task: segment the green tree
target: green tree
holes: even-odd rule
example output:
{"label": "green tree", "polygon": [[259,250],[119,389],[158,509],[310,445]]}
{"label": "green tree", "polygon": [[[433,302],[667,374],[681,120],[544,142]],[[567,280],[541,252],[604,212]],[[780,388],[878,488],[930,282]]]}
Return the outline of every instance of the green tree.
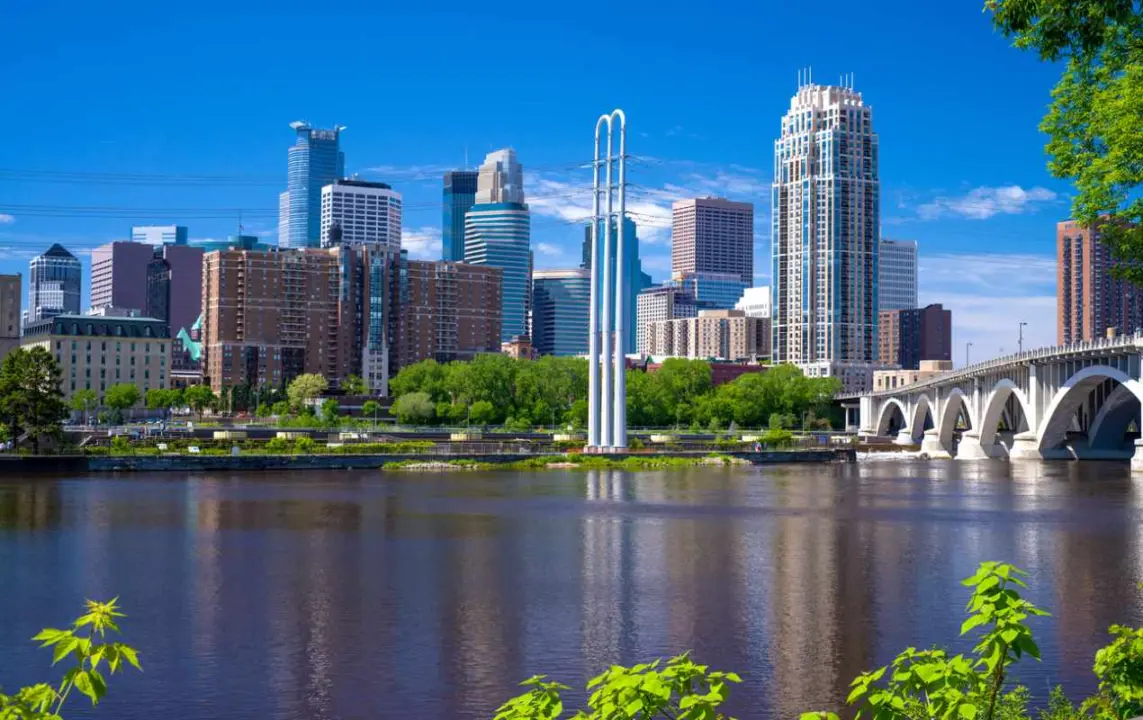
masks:
{"label": "green tree", "polygon": [[216,403],[217,398],[208,385],[194,385],[185,389],[183,393],[183,399],[190,408],[195,411],[200,419],[205,410],[212,407]]}
{"label": "green tree", "polygon": [[[727,718],[717,710],[729,697],[731,684],[741,683],[741,678],[733,673],[709,670],[708,666],[695,663],[687,653],[666,661],[659,660],[630,667],[614,665],[587,683],[589,695],[587,710],[576,713],[574,717],[586,720],[722,720]],[[510,700],[498,709],[494,720],[555,720],[564,716],[561,692],[570,688],[559,683],[547,681],[546,676],[536,675],[520,684],[530,689],[526,693]]]}
{"label": "green tree", "polygon": [[146,406],[150,409],[166,409],[171,406],[170,397],[171,391],[166,389],[156,388],[147,391],[145,397]]}
{"label": "green tree", "polygon": [[122,411],[129,409],[136,405],[140,400],[140,393],[138,389],[134,384],[128,383],[121,383],[110,386],[105,392],[104,401],[107,406],[117,413],[121,415]]}
{"label": "green tree", "polygon": [[350,374],[343,379],[340,384],[341,389],[348,395],[355,396],[365,395],[368,391],[365,384],[364,380],[360,377],[354,374]]}
{"label": "green tree", "polygon": [[339,414],[340,406],[338,402],[332,398],[324,401],[321,406],[321,417],[323,421],[328,424],[333,425],[337,423],[339,419]]}
{"label": "green tree", "polygon": [[315,442],[310,436],[301,436],[295,442],[295,453],[300,454],[313,454],[315,447]]}
{"label": "green tree", "polygon": [[[426,360],[402,368],[389,382],[391,394],[396,397],[415,392],[424,392],[430,395],[434,402],[449,398],[444,388],[445,382],[445,368],[434,360]],[[464,366],[468,363],[457,363]]]}
{"label": "green tree", "polygon": [[115,674],[128,665],[141,670],[137,650],[125,644],[107,640],[107,632],[119,633],[117,619],[124,617],[114,599],[106,603],[87,601],[85,614],[75,620],[69,629],[44,629],[32,639],[41,643],[40,648],[51,648],[55,664],[70,659],[74,662],[57,686],[42,683],[22,688],[12,696],[0,694],[0,718],[15,720],[59,720],[72,690],[89,698],[94,707],[107,693],[106,675]]}
{"label": "green tree", "polygon": [[84,424],[88,424],[88,415],[90,411],[98,407],[98,394],[92,389],[85,388],[77,390],[73,393],[69,403],[70,408],[83,413]]}
{"label": "green tree", "polygon": [[986,0],[985,7],[993,13],[994,26],[1013,39],[1017,48],[1036,52],[1043,61],[1066,63],[1063,74],[1053,91],[1050,108],[1039,128],[1048,135],[1049,170],[1054,176],[1075,181],[1072,215],[1081,225],[1100,228],[1101,238],[1118,260],[1115,271],[1132,282],[1143,283],[1143,195],[1138,191],[1143,183],[1143,73],[1143,6],[1136,0]]}
{"label": "green tree", "polygon": [[263,418],[269,417],[272,413],[271,406],[263,402],[257,405],[255,413],[256,417]]}
{"label": "green tree", "polygon": [[422,392],[411,392],[400,397],[394,402],[391,408],[391,413],[395,415],[401,424],[416,425],[422,425],[430,423],[434,417],[435,409],[434,404],[428,393]]}
{"label": "green tree", "polygon": [[308,401],[315,399],[328,390],[328,383],[324,377],[318,374],[307,373],[298,376],[288,385],[287,394],[291,405],[296,408],[306,407]]}
{"label": "green tree", "polygon": [[290,414],[290,404],[286,401],[278,401],[273,404],[271,408],[273,415],[280,417]]}
{"label": "green tree", "polygon": [[58,438],[61,434],[63,421],[68,413],[60,388],[60,370],[53,357],[42,346],[29,349],[17,349],[6,355],[0,368],[0,413],[10,438],[15,442],[26,432],[35,452],[39,454],[41,439],[47,437]]}
{"label": "green tree", "polygon": [[495,409],[491,402],[482,400],[471,404],[468,409],[467,417],[467,421],[471,424],[482,426],[490,424],[495,416]]}
{"label": "green tree", "polygon": [[377,416],[380,412],[381,407],[379,403],[373,400],[370,400],[363,403],[361,409],[362,415],[372,421],[376,421]]}

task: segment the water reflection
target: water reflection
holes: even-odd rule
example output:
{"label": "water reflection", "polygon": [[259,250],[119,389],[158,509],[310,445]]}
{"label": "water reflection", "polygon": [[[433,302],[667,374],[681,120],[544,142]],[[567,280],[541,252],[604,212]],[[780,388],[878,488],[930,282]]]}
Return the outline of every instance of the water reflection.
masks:
{"label": "water reflection", "polygon": [[135,476],[0,482],[0,650],[5,686],[41,678],[44,660],[25,638],[72,615],[83,597],[119,594],[132,613],[125,628],[145,652],[147,674],[123,680],[128,692],[110,697],[103,711],[129,720],[159,713],[191,718],[335,718],[348,717],[485,718],[528,675],[540,671],[574,684],[610,665],[693,649],[704,662],[745,672],[733,711],[743,717],[784,717],[809,708],[838,708],[853,675],[888,660],[905,645],[923,646],[957,637],[966,593],[956,583],[984,559],[1010,560],[1033,572],[1033,599],[1054,611],[1039,633],[1046,661],[1019,671],[1036,692],[1058,680],[1076,692],[1089,689],[1091,658],[1111,622],[1143,623],[1143,605],[1134,584],[1143,578],[1143,486],[1124,465],[949,462],[679,471],[378,476],[366,473],[310,473],[281,479],[261,475]]}

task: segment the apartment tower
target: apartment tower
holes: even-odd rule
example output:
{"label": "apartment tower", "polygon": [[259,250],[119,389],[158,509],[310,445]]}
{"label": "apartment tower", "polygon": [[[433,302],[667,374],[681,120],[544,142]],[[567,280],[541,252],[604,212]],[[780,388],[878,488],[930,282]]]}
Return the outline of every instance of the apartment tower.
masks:
{"label": "apartment tower", "polygon": [[781,124],[781,136],[776,140],[772,204],[773,360],[797,364],[808,376],[839,376],[846,391],[864,391],[872,388],[872,373],[877,364],[879,217],[878,139],[873,130],[871,109],[851,86],[824,86],[807,82],[800,85]]}
{"label": "apartment tower", "polygon": [[1057,342],[1061,345],[1103,338],[1108,332],[1129,333],[1143,326],[1143,290],[1115,277],[1112,273],[1115,263],[1108,248],[1100,242],[1098,230],[1082,227],[1073,221],[1069,220],[1057,223]]}
{"label": "apartment tower", "polygon": [[737,275],[747,288],[753,283],[753,204],[709,197],[676,201],[672,207],[672,273],[720,273]]}

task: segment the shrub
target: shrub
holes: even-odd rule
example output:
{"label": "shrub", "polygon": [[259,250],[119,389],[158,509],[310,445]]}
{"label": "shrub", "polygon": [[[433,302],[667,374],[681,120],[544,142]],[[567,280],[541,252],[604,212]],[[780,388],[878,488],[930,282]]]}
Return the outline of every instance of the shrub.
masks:
{"label": "shrub", "polygon": [[132,445],[126,436],[121,435],[117,435],[112,438],[110,444],[110,454],[115,455],[127,455],[132,454]]}
{"label": "shrub", "polygon": [[314,452],[315,444],[314,440],[308,436],[304,436],[296,439],[295,443],[294,452],[297,454],[311,454]]}
{"label": "shrub", "polygon": [[264,448],[267,453],[280,454],[287,454],[290,450],[290,444],[287,439],[280,437],[274,437],[265,444]]}

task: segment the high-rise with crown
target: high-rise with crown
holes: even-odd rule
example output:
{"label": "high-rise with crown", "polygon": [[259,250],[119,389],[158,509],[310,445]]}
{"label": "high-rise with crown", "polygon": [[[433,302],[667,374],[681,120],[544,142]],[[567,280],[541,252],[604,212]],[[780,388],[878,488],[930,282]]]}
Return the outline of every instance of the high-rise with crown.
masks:
{"label": "high-rise with crown", "polygon": [[28,308],[24,311],[24,324],[64,314],[78,315],[80,311],[82,280],[82,269],[80,261],[71,253],[57,243],[52,245],[46,252],[33,259],[30,264]]}
{"label": "high-rise with crown", "polygon": [[530,253],[530,212],[525,202],[522,167],[511,148],[488,153],[479,173],[475,204],[466,212],[465,231],[465,263],[503,268],[501,337],[504,342],[527,333]]}
{"label": "high-rise with crown", "polygon": [[873,131],[871,109],[850,85],[826,86],[801,82],[781,123],[781,135],[775,142],[774,181],[772,187],[773,360],[797,364],[808,376],[839,376],[846,391],[870,390],[877,359],[879,220],[878,137]]}
{"label": "high-rise with crown", "polygon": [[336,126],[330,130],[316,129],[307,123],[299,121],[290,124],[297,134],[296,144],[288,150],[288,188],[279,198],[279,246],[285,248],[320,247],[321,188],[344,177],[344,154],[340,149],[339,138],[344,126]]}

